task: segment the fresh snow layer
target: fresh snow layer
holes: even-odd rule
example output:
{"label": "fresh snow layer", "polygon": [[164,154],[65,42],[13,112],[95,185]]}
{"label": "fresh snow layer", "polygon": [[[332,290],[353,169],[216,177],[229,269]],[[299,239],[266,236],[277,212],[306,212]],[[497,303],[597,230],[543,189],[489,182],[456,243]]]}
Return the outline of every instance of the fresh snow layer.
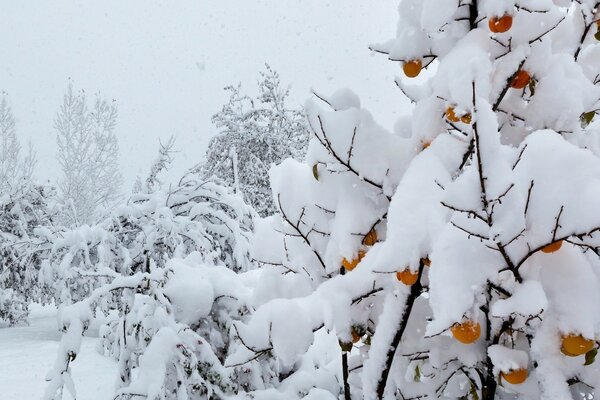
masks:
{"label": "fresh snow layer", "polygon": [[[56,310],[50,307],[41,307],[33,305],[29,326],[6,328],[0,328],[0,400],[32,400],[42,398],[47,385],[45,379],[46,375],[53,365],[58,349],[60,334],[56,326]],[[85,336],[83,340],[80,353],[77,358],[72,364],[74,382],[78,395],[77,400],[107,400],[112,399],[114,392],[112,385],[116,380],[116,365],[111,359],[103,356],[95,350],[96,338]],[[64,400],[72,400],[71,396],[65,391]],[[95,336],[95,331],[91,330],[87,333]]]}

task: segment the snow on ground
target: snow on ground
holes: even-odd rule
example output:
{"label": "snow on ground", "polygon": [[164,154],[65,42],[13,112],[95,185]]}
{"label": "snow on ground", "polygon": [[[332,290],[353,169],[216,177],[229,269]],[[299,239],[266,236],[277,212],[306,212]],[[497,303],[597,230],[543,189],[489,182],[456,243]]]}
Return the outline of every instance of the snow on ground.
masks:
{"label": "snow on ground", "polygon": [[[0,400],[30,400],[41,399],[46,387],[45,376],[52,366],[56,356],[60,335],[56,326],[56,310],[52,307],[42,307],[33,305],[29,326],[9,328],[0,328]],[[95,349],[97,330],[90,330],[89,337],[84,338],[79,356],[72,364],[73,374],[78,400],[105,400],[112,399],[113,387],[116,377],[116,364],[110,359],[99,354]],[[71,400],[70,394],[65,393],[64,400]]]}

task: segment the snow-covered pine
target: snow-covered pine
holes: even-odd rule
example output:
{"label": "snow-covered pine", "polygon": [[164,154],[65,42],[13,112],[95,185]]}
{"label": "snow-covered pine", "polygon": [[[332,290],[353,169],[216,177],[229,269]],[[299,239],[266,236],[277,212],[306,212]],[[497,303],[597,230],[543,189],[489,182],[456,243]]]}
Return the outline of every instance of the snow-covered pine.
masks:
{"label": "snow-covered pine", "polygon": [[210,140],[205,159],[199,168],[205,179],[216,177],[226,185],[242,192],[247,202],[262,216],[271,215],[276,209],[271,196],[268,177],[268,171],[271,166],[289,157],[300,160],[304,157],[309,135],[303,110],[299,108],[291,108],[288,104],[289,89],[282,87],[279,74],[266,64],[266,71],[260,73],[258,84],[259,94],[254,98],[241,93],[241,85],[224,88],[231,94],[228,103],[223,106],[222,110],[212,117],[213,124],[221,131]]}
{"label": "snow-covered pine", "polygon": [[70,383],[70,362],[74,360],[79,350],[81,336],[96,312],[102,312],[108,320],[101,330],[103,352],[118,359],[120,381],[116,398],[129,399],[141,394],[149,398],[188,399],[222,398],[223,394],[236,392],[245,387],[253,387],[268,378],[268,373],[263,377],[258,366],[253,369],[224,367],[223,362],[230,346],[229,329],[232,321],[243,318],[248,312],[249,291],[236,272],[252,269],[252,263],[249,257],[249,236],[253,228],[254,212],[240,196],[210,181],[199,180],[195,174],[188,174],[170,191],[160,190],[150,194],[134,194],[127,204],[117,208],[106,220],[95,226],[84,226],[61,234],[62,240],[56,240],[50,260],[42,271],[43,282],[55,292],[56,301],[60,304],[59,325],[64,334],[54,369],[50,373],[46,399],[60,398],[64,387],[73,393],[74,389]]}
{"label": "snow-covered pine", "polygon": [[[314,388],[328,389],[320,374],[328,367],[339,376],[339,384],[329,389],[334,399],[343,391],[346,398],[587,399],[596,397],[600,371],[594,357],[600,337],[600,218],[596,204],[600,189],[598,54],[598,3],[594,1],[473,1],[401,0],[397,37],[372,49],[399,63],[406,76],[422,75],[413,86],[402,76],[395,83],[415,104],[410,118],[400,118],[395,129],[405,140],[379,129],[365,129],[357,96],[342,92],[330,98],[319,96],[336,111],[327,116],[309,105],[308,112],[314,137],[305,164],[287,160],[272,172],[272,187],[282,213],[257,226],[255,258],[285,273],[270,273],[285,300],[269,296],[247,323],[235,325],[247,348],[235,357],[269,350],[288,365],[293,374],[279,385],[280,398],[302,398]],[[362,322],[374,337],[350,352],[348,380],[341,365],[312,334],[328,330],[348,342],[354,322]],[[384,241],[371,247],[362,261],[345,275],[337,274],[341,258],[356,259],[370,222]],[[387,137],[393,138],[386,147],[379,144]],[[387,213],[387,223],[374,223]],[[368,140],[360,140],[363,131],[369,131]],[[382,196],[391,196],[389,208]],[[397,276],[407,284],[393,282]]]}

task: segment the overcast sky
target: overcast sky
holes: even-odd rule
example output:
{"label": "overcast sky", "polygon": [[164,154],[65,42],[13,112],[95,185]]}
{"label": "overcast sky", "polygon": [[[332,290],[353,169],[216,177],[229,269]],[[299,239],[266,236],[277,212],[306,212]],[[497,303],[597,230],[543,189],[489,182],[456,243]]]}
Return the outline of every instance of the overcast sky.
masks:
{"label": "overcast sky", "polygon": [[0,0],[0,90],[7,92],[17,120],[18,135],[25,141],[31,139],[39,155],[37,174],[43,179],[55,179],[59,173],[55,157],[56,148],[53,121],[69,79],[90,94],[100,91],[103,96],[117,101],[120,113],[117,133],[120,145],[122,166],[128,189],[137,174],[145,175],[156,152],[159,139],[175,134],[180,152],[173,173],[178,174],[201,159],[210,136],[216,133],[209,119],[228,98],[221,88],[229,84],[240,82],[250,91],[255,91],[258,72],[267,61],[280,73],[283,82],[291,84],[293,101],[300,105],[308,97],[311,88],[326,93],[342,87],[350,87],[360,95],[364,103],[385,126],[391,127],[395,118],[408,104],[392,83],[401,67],[367,51],[368,44],[391,38],[396,30],[397,0],[182,0],[173,1],[143,0],[56,0]]}

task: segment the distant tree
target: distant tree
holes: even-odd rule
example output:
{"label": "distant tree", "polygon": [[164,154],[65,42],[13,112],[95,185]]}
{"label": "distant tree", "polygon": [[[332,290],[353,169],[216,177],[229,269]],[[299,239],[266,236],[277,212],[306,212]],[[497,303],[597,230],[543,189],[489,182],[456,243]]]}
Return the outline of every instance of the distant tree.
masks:
{"label": "distant tree", "polygon": [[22,157],[21,153],[21,146],[16,135],[15,120],[5,95],[3,95],[0,104],[0,190],[5,191],[10,188],[14,188],[31,177],[36,162],[34,153],[30,145],[28,156]]}
{"label": "distant tree", "polygon": [[57,132],[58,157],[63,173],[59,186],[63,200],[71,206],[67,216],[67,223],[78,225],[92,222],[99,207],[111,207],[117,199],[122,179],[118,167],[118,145],[116,136],[114,131],[118,114],[116,104],[105,100],[97,96],[93,108],[88,110],[86,95],[83,90],[75,94],[70,83],[55,121],[55,128]]}
{"label": "distant tree", "polygon": [[223,106],[222,110],[213,116],[212,121],[221,131],[210,141],[205,160],[200,169],[204,178],[216,177],[224,183],[243,193],[245,200],[255,208],[260,216],[272,215],[276,210],[272,198],[268,175],[268,171],[273,164],[277,164],[287,158],[302,159],[306,151],[309,135],[302,108],[290,108],[286,103],[290,89],[282,88],[278,73],[267,65],[265,72],[261,72],[258,84],[259,94],[255,99],[241,93],[241,84],[237,86],[229,86],[224,89],[230,93],[229,102]]}

